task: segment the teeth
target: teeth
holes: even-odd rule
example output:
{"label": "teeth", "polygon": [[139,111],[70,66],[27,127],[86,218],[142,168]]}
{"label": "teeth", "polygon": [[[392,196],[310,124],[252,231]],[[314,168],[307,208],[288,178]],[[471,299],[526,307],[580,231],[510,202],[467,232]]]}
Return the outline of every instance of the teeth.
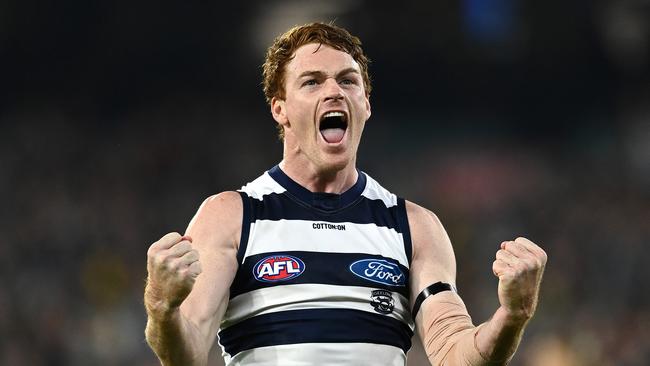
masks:
{"label": "teeth", "polygon": [[345,113],[339,112],[333,111],[335,112],[329,112],[324,115],[323,118],[336,117],[342,117],[346,116],[343,114]]}

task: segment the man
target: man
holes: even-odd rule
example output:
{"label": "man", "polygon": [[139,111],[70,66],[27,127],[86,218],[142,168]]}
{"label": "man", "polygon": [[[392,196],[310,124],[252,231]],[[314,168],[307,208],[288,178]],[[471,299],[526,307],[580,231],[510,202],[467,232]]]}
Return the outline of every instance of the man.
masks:
{"label": "man", "polygon": [[227,364],[258,365],[404,365],[413,331],[416,327],[432,365],[506,365],[517,348],[525,327],[535,310],[547,254],[528,239],[519,238],[501,243],[492,267],[499,280],[498,293],[500,305],[490,320],[474,328],[463,302],[455,291],[455,260],[450,240],[436,216],[428,210],[393,195],[356,168],[356,154],[364,126],[370,115],[368,61],[357,38],[333,25],[316,23],[294,28],[277,38],[268,51],[264,68],[264,88],[273,117],[281,129],[284,144],[283,161],[238,192],[224,192],[206,199],[189,225],[185,236],[171,232],[152,244],[148,252],[148,280],[145,292],[145,304],[148,316],[146,339],[164,365],[205,365],[217,332]]}

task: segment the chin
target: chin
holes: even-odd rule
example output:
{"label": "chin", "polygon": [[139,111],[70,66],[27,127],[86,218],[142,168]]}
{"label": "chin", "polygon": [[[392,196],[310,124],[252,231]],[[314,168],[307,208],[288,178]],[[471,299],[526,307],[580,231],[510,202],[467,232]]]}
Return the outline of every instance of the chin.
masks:
{"label": "chin", "polygon": [[321,167],[321,171],[324,173],[330,173],[328,174],[336,173],[348,167],[352,160],[348,157],[340,157],[342,156],[330,157],[326,156]]}

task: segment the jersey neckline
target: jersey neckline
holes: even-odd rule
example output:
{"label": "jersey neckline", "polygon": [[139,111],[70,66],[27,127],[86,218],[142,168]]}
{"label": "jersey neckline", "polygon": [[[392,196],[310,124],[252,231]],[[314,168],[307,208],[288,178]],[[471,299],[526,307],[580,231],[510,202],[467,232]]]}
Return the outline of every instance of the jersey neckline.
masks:
{"label": "jersey neckline", "polygon": [[268,171],[269,175],[288,192],[293,196],[304,203],[315,208],[326,211],[335,211],[346,207],[353,203],[360,197],[366,186],[367,179],[364,173],[357,169],[358,177],[354,185],[346,191],[340,194],[320,192],[312,192],[296,182],[283,172],[278,164]]}

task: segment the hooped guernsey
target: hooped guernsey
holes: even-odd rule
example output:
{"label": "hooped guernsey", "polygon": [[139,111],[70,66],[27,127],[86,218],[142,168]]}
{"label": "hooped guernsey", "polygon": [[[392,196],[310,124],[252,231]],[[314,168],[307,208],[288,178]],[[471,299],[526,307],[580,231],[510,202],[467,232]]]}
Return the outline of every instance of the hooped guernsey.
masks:
{"label": "hooped guernsey", "polygon": [[404,200],[387,191],[365,173],[359,171],[357,182],[343,194],[313,193],[290,178],[276,166],[239,190],[244,203],[242,234],[237,258],[239,267],[230,289],[229,304],[221,324],[219,342],[227,365],[356,365],[405,365],[414,327],[409,307],[409,270],[412,248]]}

